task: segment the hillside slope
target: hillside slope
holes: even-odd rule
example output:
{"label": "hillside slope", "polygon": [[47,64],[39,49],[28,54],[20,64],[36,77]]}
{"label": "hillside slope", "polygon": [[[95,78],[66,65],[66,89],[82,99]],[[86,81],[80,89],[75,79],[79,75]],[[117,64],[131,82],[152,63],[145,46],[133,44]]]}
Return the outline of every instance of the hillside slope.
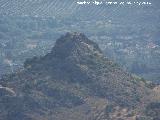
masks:
{"label": "hillside slope", "polygon": [[106,120],[104,119],[113,120],[139,120],[143,119],[152,120],[152,119],[156,120],[160,119],[159,114],[160,109],[159,104],[160,96],[158,90],[152,89],[154,87],[146,81],[134,77],[130,74],[124,71],[116,64],[103,55],[97,44],[88,39],[83,33],[68,33],[65,35],[60,37],[56,42],[51,52],[40,58],[36,57],[27,60],[24,64],[25,69],[12,75],[4,76],[0,82],[0,119],[7,120],[52,120],[50,119],[59,120]]}

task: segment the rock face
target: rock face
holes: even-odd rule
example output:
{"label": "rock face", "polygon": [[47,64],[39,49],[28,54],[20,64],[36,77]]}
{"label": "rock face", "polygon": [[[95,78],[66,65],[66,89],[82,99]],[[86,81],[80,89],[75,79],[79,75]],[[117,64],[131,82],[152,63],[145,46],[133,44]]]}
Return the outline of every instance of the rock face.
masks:
{"label": "rock face", "polygon": [[102,53],[97,44],[96,44],[88,39],[85,35],[81,33],[76,33],[76,32],[74,33],[68,33],[64,36],[63,36],[59,39],[57,41],[54,48],[53,49],[52,54],[53,52],[54,56],[64,58],[71,56],[80,57],[85,55],[86,54],[93,54],[91,53],[96,52],[100,54]]}
{"label": "rock face", "polygon": [[[44,56],[39,58],[35,57],[27,60],[24,64],[25,69],[23,71],[3,77],[0,83],[6,91],[10,89],[13,95],[3,93],[0,97],[0,120],[48,120],[52,119],[55,120],[102,120],[106,119],[111,120],[117,120],[121,119],[128,120],[145,119],[149,120],[152,119],[159,120],[158,111],[159,107],[151,107],[153,103],[159,105],[158,101],[160,100],[159,92],[152,90],[148,83],[138,78],[133,77],[132,75],[124,71],[116,64],[104,56],[97,44],[88,39],[83,33],[68,33],[67,34],[59,38],[51,52]],[[149,115],[150,111],[155,112],[157,116]],[[146,108],[150,108],[148,112],[146,112]]]}

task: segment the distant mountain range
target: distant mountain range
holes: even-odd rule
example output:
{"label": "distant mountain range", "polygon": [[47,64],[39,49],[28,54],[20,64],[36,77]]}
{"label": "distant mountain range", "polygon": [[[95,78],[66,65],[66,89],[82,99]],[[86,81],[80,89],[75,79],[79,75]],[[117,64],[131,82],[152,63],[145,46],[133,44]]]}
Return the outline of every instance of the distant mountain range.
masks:
{"label": "distant mountain range", "polygon": [[50,53],[40,57],[35,57],[31,59],[27,59],[24,64],[24,70],[8,75],[4,76],[0,81],[0,120],[107,120],[159,120],[160,118],[159,114],[160,108],[160,87],[153,84],[143,79],[137,77],[125,71],[119,66],[103,55],[103,53],[96,43],[87,38],[84,34],[76,32],[72,33],[68,33],[58,39]]}

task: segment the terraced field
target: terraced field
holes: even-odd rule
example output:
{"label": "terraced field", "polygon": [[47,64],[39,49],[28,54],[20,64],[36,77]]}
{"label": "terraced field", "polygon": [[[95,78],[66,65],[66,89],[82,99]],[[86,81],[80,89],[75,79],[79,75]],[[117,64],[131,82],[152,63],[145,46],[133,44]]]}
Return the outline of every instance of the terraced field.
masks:
{"label": "terraced field", "polygon": [[[134,11],[135,14],[140,13],[142,12],[142,11],[136,11],[137,7],[137,6],[133,9],[131,5],[127,8],[130,8],[131,6],[132,9],[129,9],[129,11],[125,9],[127,6],[117,6],[95,5],[80,5],[76,2],[80,0],[68,0],[70,1],[64,0],[1,0],[0,3],[0,15],[22,16],[26,16],[45,17],[53,17],[64,18],[73,16],[75,16],[81,19],[87,18],[86,19],[96,18],[105,19],[109,17],[111,17],[113,18],[117,16],[117,17],[123,14],[125,14],[129,12],[133,14],[131,11]],[[153,4],[150,6],[144,5],[137,8],[146,8],[142,10],[144,12],[148,12],[148,10],[151,12],[159,6],[159,1],[155,0],[153,1],[149,1]],[[138,0],[141,2],[144,0]],[[115,1],[119,1],[121,0],[117,0]],[[90,0],[92,1],[94,0]]]}

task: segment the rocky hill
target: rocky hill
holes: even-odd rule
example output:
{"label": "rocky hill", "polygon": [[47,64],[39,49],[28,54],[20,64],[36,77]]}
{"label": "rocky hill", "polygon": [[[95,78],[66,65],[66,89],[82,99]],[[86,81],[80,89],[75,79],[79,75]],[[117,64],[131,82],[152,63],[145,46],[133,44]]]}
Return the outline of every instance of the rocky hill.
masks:
{"label": "rocky hill", "polygon": [[98,45],[87,38],[83,33],[68,33],[57,40],[51,52],[42,57],[35,57],[31,59],[27,59],[24,64],[25,70],[13,74],[4,76],[0,81],[0,120],[107,120],[143,120],[141,119],[150,120],[159,120],[160,118],[159,114],[160,106],[159,102],[160,98],[159,89],[150,83],[139,78],[133,76],[122,69],[116,64],[104,56]]}
{"label": "rocky hill", "polygon": [[[100,48],[104,51],[106,55],[118,63],[122,65],[126,70],[152,81],[159,83],[160,81],[160,74],[159,76],[160,68],[160,44],[159,40],[160,16],[159,0],[149,0],[153,5],[95,5],[81,5],[77,4],[77,0],[8,0],[1,0],[0,3],[0,79],[3,74],[11,73],[21,68],[23,63],[26,58],[30,58],[36,56],[43,55],[48,52],[53,45],[55,41],[51,41],[56,39],[60,35],[65,33],[68,31],[77,31],[86,33],[92,40],[99,44]],[[130,2],[137,2],[141,3],[146,1],[143,0],[134,0]],[[115,1],[120,2],[123,0],[116,0]],[[94,0],[86,0],[89,1],[96,1]]]}

